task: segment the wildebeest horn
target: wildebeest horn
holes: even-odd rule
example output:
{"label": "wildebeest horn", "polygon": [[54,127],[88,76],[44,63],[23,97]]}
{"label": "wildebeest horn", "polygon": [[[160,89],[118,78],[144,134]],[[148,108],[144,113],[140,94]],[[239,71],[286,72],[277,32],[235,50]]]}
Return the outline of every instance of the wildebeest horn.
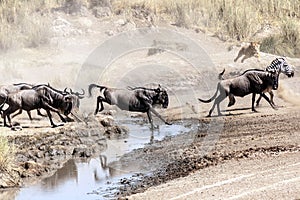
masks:
{"label": "wildebeest horn", "polygon": [[86,90],[82,89],[81,88],[82,94],[78,93],[80,95],[85,95],[85,91]]}
{"label": "wildebeest horn", "polygon": [[66,87],[63,92],[65,93],[69,93],[67,91],[67,87]]}

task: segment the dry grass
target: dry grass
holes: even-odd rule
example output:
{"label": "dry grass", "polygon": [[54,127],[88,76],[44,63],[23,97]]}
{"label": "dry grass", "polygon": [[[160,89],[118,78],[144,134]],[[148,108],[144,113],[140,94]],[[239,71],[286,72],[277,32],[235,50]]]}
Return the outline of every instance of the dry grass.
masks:
{"label": "dry grass", "polygon": [[69,14],[78,11],[83,6],[90,9],[94,7],[101,6],[110,7],[115,15],[120,15],[129,21],[139,18],[144,18],[152,23],[162,20],[180,27],[191,28],[199,28],[225,36],[225,38],[230,38],[239,41],[247,41],[252,40],[255,34],[264,27],[265,24],[271,24],[272,27],[279,27],[282,31],[277,35],[272,35],[265,39],[265,44],[264,48],[268,51],[281,52],[279,46],[283,41],[285,49],[287,45],[288,47],[296,50],[289,50],[288,55],[296,55],[298,51],[297,46],[293,45],[296,40],[298,45],[298,36],[294,27],[299,27],[300,7],[300,0],[238,0],[233,1],[229,0],[55,0],[30,0],[26,1],[16,0],[2,0],[0,3],[0,19],[1,23],[0,32],[0,49],[8,49],[14,47],[36,47],[48,42],[50,35],[48,27],[50,23],[44,15],[45,11],[49,11],[53,8],[63,8],[62,10]]}
{"label": "dry grass", "polygon": [[14,165],[15,157],[15,151],[14,147],[9,144],[7,139],[4,137],[0,136],[0,173],[6,171],[10,170],[13,165]]}
{"label": "dry grass", "polygon": [[275,34],[265,38],[262,40],[261,49],[262,51],[273,54],[285,56],[298,57],[300,56],[300,26],[298,22],[299,21],[289,19],[284,21],[283,22],[280,27],[280,33]]}
{"label": "dry grass", "polygon": [[[175,25],[182,27],[189,28],[201,27],[202,29],[217,33],[217,35],[225,35],[225,38],[230,38],[239,41],[248,41],[253,39],[255,35],[259,30],[263,29],[265,24],[271,24],[272,27],[278,27],[282,31],[275,35],[268,36],[263,42],[263,49],[268,52],[272,52],[292,56],[299,55],[299,33],[298,29],[300,22],[299,23],[300,11],[300,0],[252,0],[248,1],[244,0],[238,0],[234,1],[226,0],[152,0],[115,0],[112,5],[114,10],[118,13],[123,10],[126,16],[131,16],[130,12],[136,12],[135,8],[139,5],[155,14],[156,17],[171,21]],[[285,53],[284,48],[287,52]]]}
{"label": "dry grass", "polygon": [[30,0],[32,1],[8,0],[2,0],[0,3],[0,20],[1,24],[0,29],[0,48],[3,50],[14,48],[27,47],[36,47],[41,45],[47,43],[50,35],[49,28],[50,23],[47,17],[43,16],[43,13],[51,4],[46,1]]}

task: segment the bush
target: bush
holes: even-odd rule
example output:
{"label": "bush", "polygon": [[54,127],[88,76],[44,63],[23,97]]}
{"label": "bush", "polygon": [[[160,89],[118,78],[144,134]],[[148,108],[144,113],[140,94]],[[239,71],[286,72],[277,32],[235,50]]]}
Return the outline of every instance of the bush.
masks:
{"label": "bush", "polygon": [[48,5],[43,1],[33,0],[29,1],[7,0],[2,0],[0,3],[0,19],[1,23],[0,30],[0,48],[3,50],[7,50],[12,48],[27,47],[36,47],[46,43],[49,41],[48,39],[50,35],[49,28],[50,23],[47,17],[43,16],[42,10],[47,8]]}
{"label": "bush", "polygon": [[280,28],[280,33],[273,35],[267,37],[262,40],[261,49],[261,51],[268,53],[275,54],[283,56],[287,56],[294,57],[300,56],[300,32],[299,25],[296,21],[292,20],[284,20],[281,25]]}

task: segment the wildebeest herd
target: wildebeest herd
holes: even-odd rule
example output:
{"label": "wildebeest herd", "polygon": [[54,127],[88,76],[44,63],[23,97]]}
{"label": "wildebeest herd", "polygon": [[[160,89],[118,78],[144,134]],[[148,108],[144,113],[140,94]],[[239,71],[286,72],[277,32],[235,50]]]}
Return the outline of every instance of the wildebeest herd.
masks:
{"label": "wildebeest herd", "polygon": [[[21,114],[23,110],[26,110],[31,121],[32,119],[30,111],[37,110],[38,115],[45,116],[40,111],[41,109],[45,110],[50,121],[52,127],[58,127],[53,121],[51,112],[57,113],[62,121],[66,122],[70,114],[75,116],[72,111],[79,108],[81,99],[85,97],[85,91],[78,92],[74,92],[70,89],[59,90],[54,88],[48,84],[40,84],[36,85],[24,83],[9,85],[4,85],[0,87],[0,112],[2,116],[4,126],[8,127],[12,126],[11,118],[15,117],[16,115]],[[284,58],[275,58],[265,70],[255,69],[250,69],[236,77],[228,79],[222,79],[225,69],[219,76],[220,81],[217,85],[217,89],[214,95],[208,100],[199,99],[200,102],[209,103],[215,99],[214,103],[208,114],[210,117],[216,105],[217,107],[218,115],[221,115],[220,104],[227,96],[229,99],[228,108],[236,103],[235,96],[243,97],[252,93],[252,111],[256,112],[255,105],[255,98],[256,94],[260,95],[257,104],[262,96],[275,109],[275,105],[273,101],[273,94],[272,90],[277,90],[279,82],[279,74],[283,73],[289,77],[294,76],[294,70],[289,66]],[[95,84],[89,84],[88,89],[89,97],[92,97],[92,88],[99,88],[100,95],[97,97],[95,115],[104,109],[103,102],[111,105],[115,105],[121,109],[129,111],[147,113],[148,119],[153,130],[152,113],[160,119],[166,124],[170,125],[154,108],[155,105],[161,105],[163,109],[169,106],[169,99],[167,91],[159,85],[156,89],[141,87],[129,87],[126,89],[115,89]],[[271,100],[266,96],[266,92],[270,92]],[[17,113],[10,117],[15,111]]]}

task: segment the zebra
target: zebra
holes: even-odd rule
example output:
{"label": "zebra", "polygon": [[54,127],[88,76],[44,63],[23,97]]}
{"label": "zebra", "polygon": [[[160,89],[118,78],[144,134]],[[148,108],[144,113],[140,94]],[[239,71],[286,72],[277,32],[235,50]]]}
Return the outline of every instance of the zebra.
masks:
{"label": "zebra", "polygon": [[[294,76],[294,72],[293,68],[289,65],[288,64],[284,57],[280,57],[275,59],[271,62],[271,64],[264,70],[273,73],[277,73],[278,75],[281,73],[282,73],[289,77],[289,78]],[[270,96],[270,100],[273,105],[275,106],[275,104],[273,100],[274,94],[272,91],[272,88],[270,88],[264,92],[269,92]],[[259,103],[262,97],[262,95],[260,95],[256,102],[256,106],[259,106]],[[279,79],[278,80],[279,82]]]}

